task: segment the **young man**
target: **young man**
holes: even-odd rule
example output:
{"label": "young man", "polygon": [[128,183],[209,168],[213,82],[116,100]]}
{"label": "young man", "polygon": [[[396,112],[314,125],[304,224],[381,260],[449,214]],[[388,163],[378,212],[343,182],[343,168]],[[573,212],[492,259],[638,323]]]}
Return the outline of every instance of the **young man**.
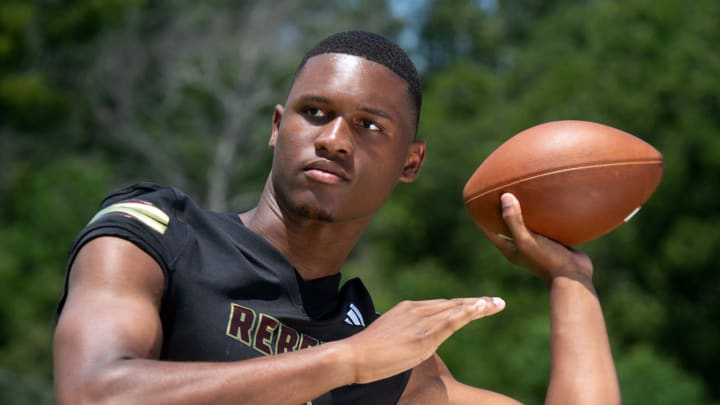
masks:
{"label": "young man", "polygon": [[[332,35],[309,52],[299,67],[284,106],[276,106],[269,145],[275,150],[272,168],[257,206],[244,213],[214,213],[203,210],[179,190],[148,184],[137,185],[113,194],[75,242],[54,341],[57,400],[61,403],[284,404],[391,404],[395,403],[514,404],[509,397],[456,382],[435,352],[442,342],[470,321],[502,311],[504,301],[489,297],[403,302],[378,317],[360,280],[350,280],[338,291],[341,266],[372,217],[389,196],[396,183],[414,181],[424,161],[425,144],[415,138],[420,107],[420,86],[415,69],[403,50],[380,36],[356,31]],[[510,259],[545,278],[551,295],[553,368],[547,396],[547,403],[619,403],[619,391],[600,306],[592,287],[590,259],[525,229],[518,202],[510,195],[502,196],[502,208],[513,242],[488,233],[487,237]]]}

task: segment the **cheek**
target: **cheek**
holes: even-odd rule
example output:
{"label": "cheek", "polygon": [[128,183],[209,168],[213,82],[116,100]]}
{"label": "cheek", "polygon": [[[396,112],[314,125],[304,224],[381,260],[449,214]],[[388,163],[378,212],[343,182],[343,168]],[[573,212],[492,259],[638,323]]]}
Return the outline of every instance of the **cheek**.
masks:
{"label": "cheek", "polygon": [[363,159],[366,170],[362,170],[363,176],[362,182],[367,185],[363,188],[363,192],[367,193],[366,198],[371,199],[380,199],[385,200],[399,180],[404,161],[400,161],[398,155],[390,156],[387,153],[382,155],[370,155],[365,159]]}
{"label": "cheek", "polygon": [[379,180],[383,180],[387,182],[394,183],[398,180],[404,167],[407,150],[396,145],[384,145],[373,150],[372,148],[364,160],[368,166],[368,171]]}
{"label": "cheek", "polygon": [[273,153],[274,165],[277,166],[287,166],[287,163],[293,160],[293,156],[301,149],[298,141],[297,136],[291,136],[287,135],[294,132],[289,132],[285,127],[281,127],[281,130],[277,137],[275,144]]}

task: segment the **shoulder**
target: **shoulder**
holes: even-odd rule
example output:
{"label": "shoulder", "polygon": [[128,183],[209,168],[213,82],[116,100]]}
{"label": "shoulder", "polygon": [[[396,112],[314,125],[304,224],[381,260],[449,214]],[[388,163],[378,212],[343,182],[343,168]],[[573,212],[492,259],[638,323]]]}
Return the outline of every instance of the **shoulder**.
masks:
{"label": "shoulder", "polygon": [[412,370],[412,374],[405,390],[398,404],[482,404],[505,405],[519,405],[518,401],[506,396],[495,392],[466,385],[456,380],[438,355],[435,354]]}
{"label": "shoulder", "polygon": [[116,216],[135,219],[147,226],[161,233],[166,229],[172,216],[176,216],[178,211],[192,201],[186,194],[176,188],[164,186],[153,183],[142,182],[114,191],[103,200],[101,208],[94,217],[90,220],[90,224],[108,216]]}
{"label": "shoulder", "polygon": [[184,221],[187,211],[197,206],[191,198],[177,188],[146,182],[141,182],[112,192],[103,200],[100,209],[90,220],[77,239],[73,251],[90,240],[100,236],[114,236],[129,240],[149,253],[164,265],[168,265],[177,253],[178,248],[184,244],[187,238],[187,231]]}
{"label": "shoulder", "polygon": [[[71,270],[79,253],[93,240],[103,237],[111,237],[129,242],[149,256],[155,261],[166,275],[170,272],[171,265],[182,250],[188,239],[187,227],[180,221],[184,207],[191,204],[188,196],[177,189],[147,182],[143,182],[119,189],[109,194],[102,202],[101,207],[77,235],[70,248],[66,270],[66,279],[65,290],[59,302],[58,311],[64,306]],[[99,243],[92,248],[103,252],[116,248],[117,244]],[[134,248],[128,244],[129,249]]]}

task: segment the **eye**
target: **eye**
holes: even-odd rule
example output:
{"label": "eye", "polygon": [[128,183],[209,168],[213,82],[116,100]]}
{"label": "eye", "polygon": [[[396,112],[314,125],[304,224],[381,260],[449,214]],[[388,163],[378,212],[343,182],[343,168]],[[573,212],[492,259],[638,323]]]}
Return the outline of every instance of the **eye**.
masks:
{"label": "eye", "polygon": [[322,118],[326,116],[325,112],[322,110],[318,108],[314,107],[308,107],[303,110],[303,113],[308,116],[314,118]]}
{"label": "eye", "polygon": [[309,106],[301,109],[301,114],[307,121],[313,125],[323,125],[330,121],[333,117],[332,111],[327,111],[317,107]]}
{"label": "eye", "polygon": [[359,121],[361,122],[360,123],[363,128],[368,129],[372,131],[382,131],[382,128],[375,122],[371,120],[367,119],[363,119]]}

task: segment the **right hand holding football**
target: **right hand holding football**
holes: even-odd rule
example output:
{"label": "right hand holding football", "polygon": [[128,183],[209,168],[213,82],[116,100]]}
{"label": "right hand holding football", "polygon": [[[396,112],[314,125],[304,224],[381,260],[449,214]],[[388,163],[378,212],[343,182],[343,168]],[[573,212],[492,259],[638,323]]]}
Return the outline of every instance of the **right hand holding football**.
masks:
{"label": "right hand holding football", "polygon": [[550,283],[554,278],[562,276],[591,284],[593,269],[592,261],[585,253],[559,243],[527,229],[524,223],[520,204],[516,197],[508,192],[501,196],[502,215],[506,225],[510,232],[509,236],[495,234],[487,230],[483,230],[485,235],[501,252],[512,263],[523,267],[540,276],[546,283]]}

